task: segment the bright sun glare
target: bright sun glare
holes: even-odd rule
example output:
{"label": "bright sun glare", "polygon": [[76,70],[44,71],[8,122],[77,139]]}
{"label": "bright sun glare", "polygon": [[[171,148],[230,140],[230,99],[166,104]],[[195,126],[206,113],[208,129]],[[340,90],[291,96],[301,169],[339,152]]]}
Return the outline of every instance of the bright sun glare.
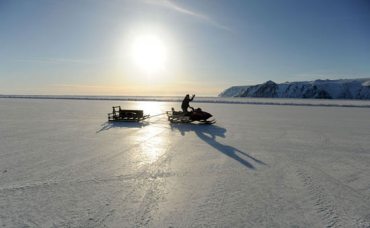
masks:
{"label": "bright sun glare", "polygon": [[164,70],[166,62],[167,54],[165,45],[162,40],[158,36],[154,35],[144,35],[136,37],[132,45],[132,55],[134,63],[139,69],[149,74],[154,74],[158,73],[163,70]]}

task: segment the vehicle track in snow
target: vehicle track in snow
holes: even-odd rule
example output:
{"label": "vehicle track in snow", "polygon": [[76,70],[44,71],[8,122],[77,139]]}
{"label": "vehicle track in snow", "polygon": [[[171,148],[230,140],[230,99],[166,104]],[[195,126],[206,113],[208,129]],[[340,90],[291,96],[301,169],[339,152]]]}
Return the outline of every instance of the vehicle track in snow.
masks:
{"label": "vehicle track in snow", "polygon": [[164,150],[163,154],[153,163],[139,167],[143,170],[139,172],[140,173],[131,179],[136,180],[128,193],[126,188],[115,192],[114,192],[108,203],[98,208],[93,216],[86,221],[82,223],[81,227],[95,227],[104,226],[108,218],[114,216],[117,210],[128,201],[135,199],[139,204],[138,208],[134,211],[128,212],[132,214],[129,216],[131,221],[126,221],[128,224],[132,222],[134,227],[140,227],[147,226],[153,218],[155,212],[159,206],[159,202],[163,199],[165,192],[166,178],[171,176],[172,174],[169,169],[169,164],[172,156],[169,152],[173,143],[169,143]]}
{"label": "vehicle track in snow", "polygon": [[[122,205],[133,199],[137,200],[142,202],[134,212],[127,211],[132,214],[126,218],[133,221],[138,227],[147,225],[151,220],[159,202],[165,193],[166,178],[172,175],[169,171],[169,163],[171,159],[169,152],[174,140],[168,140],[163,148],[159,152],[160,155],[155,162],[146,164],[136,164],[136,175],[126,175],[106,176],[82,179],[76,179],[68,180],[64,179],[58,180],[50,179],[46,181],[35,181],[23,184],[17,184],[4,186],[0,187],[0,193],[9,194],[21,194],[25,193],[30,194],[41,190],[45,191],[53,191],[60,188],[68,189],[72,186],[91,186],[108,184],[112,182],[120,182],[126,187],[114,192],[103,200],[105,203],[98,207],[90,209],[88,220],[83,220],[86,216],[80,221],[70,221],[59,225],[70,227],[104,227],[105,222],[109,222],[109,218],[116,215],[118,210],[122,209]],[[78,172],[80,173],[88,169],[92,164],[95,168],[110,161],[123,153],[132,151],[133,154],[140,146],[157,137],[167,133],[169,129],[164,129],[141,140],[125,150],[117,151],[104,157],[98,156],[73,166],[71,170],[66,170],[63,176],[67,173]]]}
{"label": "vehicle track in snow", "polygon": [[153,219],[155,213],[159,208],[159,202],[163,201],[166,193],[165,187],[167,183],[166,177],[172,176],[170,170],[169,172],[170,167],[171,157],[167,154],[163,159],[149,168],[151,170],[150,175],[146,180],[147,181],[144,195],[142,198],[135,217],[135,226],[138,227],[148,226]]}
{"label": "vehicle track in snow", "polygon": [[[130,147],[125,149],[126,150],[121,150],[113,152],[107,156],[102,157],[102,155],[100,154],[82,161],[75,163],[72,165],[65,166],[59,170],[52,172],[48,173],[47,177],[50,177],[45,181],[37,181],[29,182],[25,184],[14,184],[10,187],[8,183],[6,186],[0,186],[0,191],[15,189],[23,189],[39,187],[58,184],[67,183],[71,183],[75,182],[76,183],[90,181],[98,181],[99,178],[95,179],[91,178],[87,180],[76,180],[68,181],[64,179],[59,180],[55,178],[56,174],[62,172],[64,176],[70,176],[66,174],[80,172],[85,169],[89,169],[92,165],[96,166],[102,163],[107,162],[119,156],[128,151],[130,151],[136,148],[142,144],[159,135],[163,133],[163,131],[160,132],[150,136],[142,140]],[[109,178],[116,178],[118,177],[107,177]]]}
{"label": "vehicle track in snow", "polygon": [[219,166],[219,169],[223,172],[218,172],[214,175],[210,175],[205,186],[200,188],[200,193],[197,192],[197,197],[193,200],[192,204],[195,205],[195,210],[189,212],[188,217],[185,222],[184,227],[233,227],[236,225],[239,227],[252,227],[256,225],[248,219],[247,211],[245,207],[249,201],[249,194],[247,190],[244,173],[245,169],[241,169],[240,175],[230,178],[229,174],[236,170],[226,170],[224,164]]}
{"label": "vehicle track in snow", "polygon": [[298,169],[297,174],[302,180],[305,187],[309,193],[309,197],[317,213],[323,221],[325,227],[344,227],[341,220],[341,216],[339,216],[337,208],[334,202],[326,191],[321,185],[317,184],[313,178],[303,169]]}
{"label": "vehicle track in snow", "polygon": [[[108,162],[120,156],[126,152],[131,151],[138,147],[142,144],[147,142],[152,139],[163,133],[165,131],[160,131],[141,140],[129,147],[124,149],[125,150],[119,149],[113,151],[108,154],[98,154],[88,158],[88,159],[77,162],[79,163],[74,163],[73,166],[67,167],[63,167],[64,172],[62,172],[64,176],[69,176],[68,172],[69,173],[78,173],[82,171],[90,172],[89,168],[93,166],[98,167],[100,163],[101,164],[107,162]],[[129,136],[130,135],[136,134],[139,132],[135,131],[134,132],[130,132]],[[56,171],[55,173],[50,174],[49,176],[51,177],[55,176]],[[124,136],[127,137],[127,135]]]}
{"label": "vehicle track in snow", "polygon": [[[150,135],[128,148],[124,150],[117,148],[110,150],[109,153],[97,153],[83,159],[71,160],[71,162],[64,164],[58,168],[54,168],[50,171],[46,173],[39,176],[37,180],[32,180],[31,176],[28,179],[26,175],[24,178],[28,181],[22,180],[11,183],[7,183],[7,185],[21,186],[38,185],[42,182],[43,184],[47,183],[66,182],[66,177],[70,178],[73,174],[80,172],[80,171],[91,172],[91,168],[92,164],[99,164],[111,160],[127,151],[131,150],[139,145],[144,142],[148,141],[151,137],[155,137],[155,135]],[[48,163],[49,161],[40,160],[36,163],[33,163],[33,166],[28,167],[24,172],[25,173],[34,174],[44,163]],[[125,133],[125,137],[132,136],[138,133],[139,129],[128,129],[129,131]],[[7,188],[7,186],[0,186],[0,189]],[[60,160],[59,157],[52,157],[56,160]]]}
{"label": "vehicle track in snow", "polygon": [[338,204],[339,197],[345,197],[352,202],[356,206],[361,207],[370,212],[370,208],[366,202],[368,199],[353,189],[333,178],[318,168],[312,167],[308,167],[303,165],[296,169],[296,175],[299,177],[308,193],[308,198],[316,212],[321,219],[325,227],[363,227],[370,228],[370,214],[364,217],[349,214],[349,208],[343,208],[343,202]]}

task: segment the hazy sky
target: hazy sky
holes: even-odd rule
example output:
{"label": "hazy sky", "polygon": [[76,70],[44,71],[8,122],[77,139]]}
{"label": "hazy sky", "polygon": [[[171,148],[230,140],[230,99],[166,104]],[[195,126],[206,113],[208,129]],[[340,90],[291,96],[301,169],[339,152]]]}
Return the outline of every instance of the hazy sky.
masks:
{"label": "hazy sky", "polygon": [[323,79],[352,78],[370,77],[370,0],[185,0],[181,1],[161,0],[0,0],[0,94],[139,95],[181,95],[185,93],[194,93],[200,95],[215,95],[230,86],[255,84],[270,80],[277,82]]}

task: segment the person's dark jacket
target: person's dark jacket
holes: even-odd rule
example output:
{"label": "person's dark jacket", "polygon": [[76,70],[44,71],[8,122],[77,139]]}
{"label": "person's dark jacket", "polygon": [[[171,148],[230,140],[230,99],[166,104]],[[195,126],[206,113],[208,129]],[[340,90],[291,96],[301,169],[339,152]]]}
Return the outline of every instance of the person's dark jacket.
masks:
{"label": "person's dark jacket", "polygon": [[186,95],[183,101],[182,100],[182,104],[181,107],[184,113],[185,113],[189,112],[187,111],[188,107],[190,107],[189,103],[194,99],[195,95],[191,96],[193,97],[191,99],[189,95]]}

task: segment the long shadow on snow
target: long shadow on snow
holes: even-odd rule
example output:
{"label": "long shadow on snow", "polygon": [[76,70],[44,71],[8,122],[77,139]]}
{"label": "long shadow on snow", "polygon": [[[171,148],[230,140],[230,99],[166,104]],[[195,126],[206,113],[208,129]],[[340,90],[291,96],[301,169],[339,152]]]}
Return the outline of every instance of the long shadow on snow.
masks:
{"label": "long shadow on snow", "polygon": [[[220,152],[237,161],[248,168],[255,169],[255,166],[247,160],[249,159],[257,163],[262,165],[266,165],[265,163],[242,151],[234,147],[220,143],[216,141],[216,137],[225,138],[226,129],[224,128],[213,125],[202,125],[180,124],[171,124],[171,129],[173,130],[175,129],[180,131],[181,135],[185,135],[186,132],[194,132],[198,137],[211,146],[216,149]],[[243,156],[247,158],[243,158]]]}
{"label": "long shadow on snow", "polygon": [[141,128],[146,126],[150,124],[147,122],[111,122],[108,121],[101,124],[101,129],[100,129],[95,133],[100,133],[100,132],[114,128]]}

